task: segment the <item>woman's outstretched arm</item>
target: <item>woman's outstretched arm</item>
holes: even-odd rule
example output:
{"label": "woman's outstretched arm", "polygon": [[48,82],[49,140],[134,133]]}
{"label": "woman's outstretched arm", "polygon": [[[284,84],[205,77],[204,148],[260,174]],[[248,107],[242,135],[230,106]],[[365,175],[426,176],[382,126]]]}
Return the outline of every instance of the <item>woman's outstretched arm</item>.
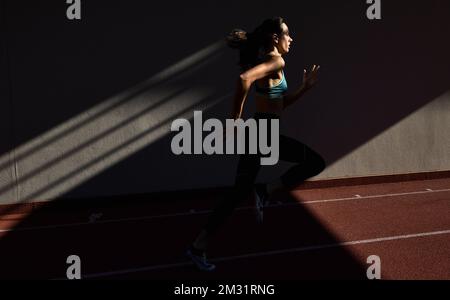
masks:
{"label": "woman's outstretched arm", "polygon": [[310,89],[317,83],[318,79],[318,71],[320,67],[320,66],[313,65],[311,72],[307,73],[306,68],[304,71],[303,77],[303,81],[301,85],[294,93],[290,94],[284,96],[283,101],[283,109],[284,109],[299,99]]}

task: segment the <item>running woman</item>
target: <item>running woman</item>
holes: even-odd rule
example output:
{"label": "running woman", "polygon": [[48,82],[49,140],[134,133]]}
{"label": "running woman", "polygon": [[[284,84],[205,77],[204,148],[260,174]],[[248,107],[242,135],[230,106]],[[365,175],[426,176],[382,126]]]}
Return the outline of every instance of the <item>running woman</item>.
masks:
{"label": "running woman", "polygon": [[[280,16],[266,20],[252,32],[248,33],[240,29],[233,30],[227,37],[227,42],[229,46],[240,51],[240,64],[242,71],[238,79],[233,105],[232,119],[240,119],[252,85],[255,85],[255,96],[256,112],[253,117],[257,122],[261,119],[267,119],[269,125],[273,119],[280,120],[281,112],[299,99],[317,83],[320,66],[314,64],[309,73],[304,69],[302,82],[292,94],[287,94],[287,83],[284,73],[285,62],[283,58],[289,51],[293,41],[286,23]],[[206,255],[206,250],[209,242],[232,213],[239,203],[253,195],[259,222],[263,220],[263,208],[268,202],[270,195],[278,189],[293,189],[305,180],[322,172],[325,167],[325,162],[321,156],[303,143],[284,135],[279,135],[279,159],[296,164],[275,181],[264,184],[255,184],[255,180],[261,167],[260,158],[265,156],[261,154],[240,154],[234,186],[230,195],[220,202],[209,217],[207,222],[187,251],[187,256],[193,261],[197,268],[203,271],[212,271],[216,266],[208,262]],[[246,135],[246,145],[248,145],[248,135]],[[270,142],[270,133],[266,137]]]}

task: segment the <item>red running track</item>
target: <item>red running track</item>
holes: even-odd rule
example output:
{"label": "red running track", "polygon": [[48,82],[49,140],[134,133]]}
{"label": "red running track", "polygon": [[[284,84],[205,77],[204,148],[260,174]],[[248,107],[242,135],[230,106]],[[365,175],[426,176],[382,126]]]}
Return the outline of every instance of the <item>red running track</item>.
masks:
{"label": "red running track", "polygon": [[367,279],[368,256],[376,255],[381,259],[381,279],[450,279],[450,179],[431,180],[300,190],[275,194],[270,205],[265,211],[265,219],[262,225],[256,223],[251,203],[244,203],[235,213],[211,245],[209,256],[217,265],[216,272],[206,273],[197,271],[183,254],[186,247],[206,220],[209,211],[221,195],[215,195],[193,198],[188,195],[185,199],[149,199],[145,202],[127,204],[125,198],[121,204],[91,208],[66,209],[52,208],[52,204],[28,215],[2,215],[0,222],[0,279],[42,279],[65,278],[67,256],[75,254],[81,258],[83,279],[173,279],[178,280],[201,279],[271,280],[282,279]]}

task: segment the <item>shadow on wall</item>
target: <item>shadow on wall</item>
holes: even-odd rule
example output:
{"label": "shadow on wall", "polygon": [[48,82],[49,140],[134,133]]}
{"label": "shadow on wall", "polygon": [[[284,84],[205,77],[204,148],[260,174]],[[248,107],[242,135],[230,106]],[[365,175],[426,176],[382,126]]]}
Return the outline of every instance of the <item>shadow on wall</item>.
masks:
{"label": "shadow on wall", "polygon": [[[171,135],[168,130],[171,120],[182,112],[189,117],[198,103],[211,107],[205,117],[228,118],[230,109],[229,93],[233,87],[237,69],[231,68],[237,57],[218,50],[210,60],[200,59],[187,67],[190,71],[158,87],[147,90],[148,76],[199,51],[205,40],[217,40],[218,33],[225,33],[232,27],[252,28],[264,18],[256,15],[251,19],[244,13],[254,7],[250,2],[233,15],[235,2],[218,4],[220,14],[201,14],[211,5],[194,4],[182,14],[184,7],[174,12],[164,2],[156,11],[147,9],[145,4],[127,5],[126,11],[122,4],[109,4],[107,8],[90,4],[86,8],[85,19],[79,24],[72,24],[59,16],[65,5],[31,6],[37,10],[22,10],[13,1],[6,1],[8,12],[8,41],[13,88],[14,144],[24,146],[23,157],[28,163],[19,163],[20,200],[39,200],[51,197],[50,192],[69,197],[132,193],[214,186],[232,181],[234,158],[197,156],[175,157],[169,150]],[[294,46],[286,61],[289,86],[293,89],[303,67],[315,63],[321,63],[321,81],[314,91],[286,112],[285,129],[320,152],[329,165],[448,90],[448,65],[449,42],[445,38],[450,31],[446,19],[448,3],[444,1],[432,1],[428,5],[397,2],[384,4],[382,21],[368,21],[365,16],[367,5],[358,1],[349,1],[344,4],[319,1],[314,3],[296,3],[282,2],[271,12],[272,4],[261,6],[261,16],[276,14],[285,16],[294,34]],[[43,132],[74,119],[89,121],[91,128],[79,122],[80,135],[67,135],[63,129],[52,141],[62,143],[68,147],[34,147],[36,141],[41,144]],[[130,152],[126,141],[143,135],[158,127],[158,138],[152,137]],[[125,97],[122,92],[138,82],[144,82]],[[38,154],[28,149],[40,149],[39,164],[31,157]],[[48,18],[35,17],[38,11],[46,12]],[[1,188],[2,193],[14,186],[10,184]],[[56,22],[62,26],[57,30],[50,26]],[[114,154],[117,159],[108,161],[108,154]],[[200,27],[202,34],[190,34]],[[115,155],[120,149],[127,149],[122,155]],[[2,156],[2,167],[9,164]],[[103,163],[103,167],[96,168],[96,163]],[[7,145],[1,153],[10,150]],[[79,162],[82,157],[88,165]],[[120,16],[121,23],[114,22]],[[28,49],[36,49],[30,55]]]}

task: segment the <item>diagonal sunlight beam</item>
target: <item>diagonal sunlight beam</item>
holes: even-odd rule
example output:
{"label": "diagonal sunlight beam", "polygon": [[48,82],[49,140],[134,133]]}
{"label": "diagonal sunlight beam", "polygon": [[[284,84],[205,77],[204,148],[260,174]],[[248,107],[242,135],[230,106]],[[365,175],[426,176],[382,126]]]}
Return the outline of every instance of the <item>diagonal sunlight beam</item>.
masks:
{"label": "diagonal sunlight beam", "polygon": [[[101,117],[148,90],[168,81],[172,81],[178,77],[189,75],[208,64],[213,60],[218,57],[224,48],[223,42],[219,41],[191,55],[156,74],[149,79],[126,91],[83,112],[60,125],[14,149],[16,162],[19,162],[28,156],[58,140],[68,134],[79,129],[89,123],[94,122],[97,118]],[[0,156],[0,171],[10,166],[9,155]]]}
{"label": "diagonal sunlight beam", "polygon": [[[35,167],[33,171],[23,175],[17,180],[18,185],[19,184],[41,173],[50,168],[56,164],[61,162],[68,158],[93,145],[98,141],[109,136],[120,130],[132,122],[141,117],[147,113],[158,107],[164,101],[168,101],[182,93],[186,89],[182,89],[182,90],[172,93],[168,96],[163,98],[162,100],[155,104],[153,104],[138,112],[128,117],[124,120],[97,134],[94,134],[90,137],[81,143],[74,145],[74,147],[63,154],[59,156],[53,158],[48,161],[43,161],[41,164],[37,163],[33,163],[34,167]],[[0,195],[11,189],[16,183],[10,184],[0,188]],[[33,159],[33,157],[29,155],[25,157]]]}
{"label": "diagonal sunlight beam", "polygon": [[[42,164],[37,166],[36,161],[41,156],[48,156],[52,149],[46,148],[44,152],[40,152],[30,157],[31,161],[24,160],[32,165],[30,172],[23,175],[18,182],[20,187],[24,182],[29,189],[22,189],[20,202],[27,202],[54,198],[63,194],[79,185],[161,138],[169,133],[171,122],[177,118],[192,119],[194,110],[206,110],[225,99],[231,97],[231,93],[217,98],[211,90],[198,88],[190,91],[185,89],[171,94],[171,98],[158,108],[148,109],[141,111],[137,114],[96,135],[84,137],[85,141],[68,137],[60,141],[59,149],[62,145],[66,145],[67,151],[49,161],[44,160]],[[175,108],[167,113],[168,108]],[[94,128],[86,128],[87,132]],[[3,187],[2,194],[6,191]],[[12,184],[9,188],[13,188]]]}
{"label": "diagonal sunlight beam", "polygon": [[193,110],[200,110],[205,111],[222,101],[230,97],[232,93],[216,98],[209,96],[203,98],[192,105],[179,111],[173,115],[167,117],[159,123],[143,131],[141,131],[125,141],[112,148],[108,148],[95,158],[69,171],[65,170],[63,176],[59,176],[45,186],[28,195],[24,195],[22,201],[25,202],[33,201],[39,197],[45,199],[53,198],[63,194],[123,160],[167,135],[173,120],[178,118],[193,119]]}
{"label": "diagonal sunlight beam", "polygon": [[[18,175],[15,183],[0,183],[0,198],[9,191],[18,187],[18,199],[1,199],[1,203],[12,203],[51,199],[63,194],[157,140],[170,132],[170,122],[184,113],[186,118],[192,118],[193,110],[210,107],[225,97],[211,99],[215,89],[198,85],[188,88],[183,85],[183,78],[192,74],[205,67],[218,57],[223,49],[223,42],[217,42],[171,66],[142,83],[99,104],[13,150],[16,158],[15,162]],[[10,157],[7,153],[0,158],[0,168],[10,167]]]}

